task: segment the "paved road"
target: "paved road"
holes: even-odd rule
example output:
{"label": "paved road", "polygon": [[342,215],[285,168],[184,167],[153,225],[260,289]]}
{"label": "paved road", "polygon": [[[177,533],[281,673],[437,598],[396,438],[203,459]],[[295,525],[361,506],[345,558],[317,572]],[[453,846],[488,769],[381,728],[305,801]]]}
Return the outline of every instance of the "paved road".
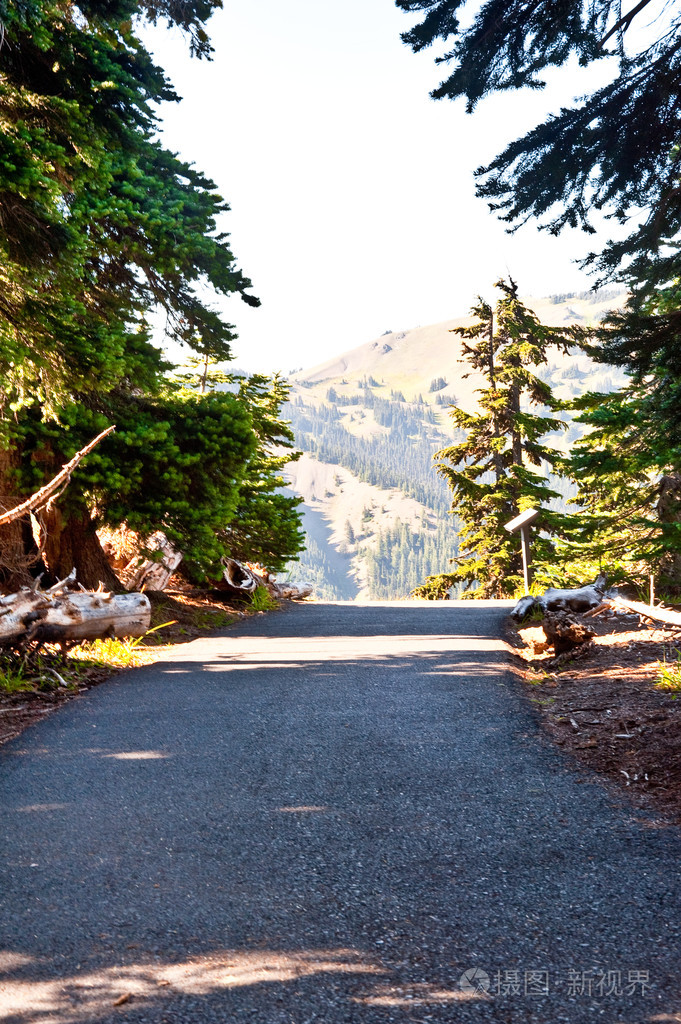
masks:
{"label": "paved road", "polygon": [[9,745],[0,756],[1,856],[0,1008],[10,1024],[94,1021],[288,1024],[387,1024],[393,1022],[668,1022],[681,1020],[679,832],[640,815],[571,768],[538,734],[525,697],[504,670],[504,652],[496,637],[504,608],[491,605],[345,605],[302,605],[248,622],[216,639],[195,642],[168,661],[124,676],[72,703]]}

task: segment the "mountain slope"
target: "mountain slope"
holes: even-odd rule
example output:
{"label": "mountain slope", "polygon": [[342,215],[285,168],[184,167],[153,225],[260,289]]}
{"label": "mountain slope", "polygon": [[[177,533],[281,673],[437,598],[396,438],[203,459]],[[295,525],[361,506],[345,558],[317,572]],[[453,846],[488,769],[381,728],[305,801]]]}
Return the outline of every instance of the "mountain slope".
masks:
{"label": "mountain slope", "polygon": [[[303,497],[310,512],[308,549],[296,574],[309,573],[320,595],[329,598],[402,598],[428,574],[444,571],[457,549],[456,521],[447,514],[452,496],[435,469],[433,455],[457,436],[446,407],[453,404],[472,411],[476,404],[475,390],[484,382],[462,362],[461,339],[451,329],[471,322],[464,317],[384,335],[292,377],[288,415],[304,457],[287,470],[291,488]],[[581,352],[555,353],[540,373],[565,400],[587,390],[609,391],[623,383],[622,371],[594,363]],[[543,322],[557,327],[568,323],[595,324],[606,311],[623,303],[623,294],[607,293],[593,297],[573,295],[526,301]],[[552,444],[568,445],[583,431],[579,424],[571,424],[569,431],[551,437]]]}

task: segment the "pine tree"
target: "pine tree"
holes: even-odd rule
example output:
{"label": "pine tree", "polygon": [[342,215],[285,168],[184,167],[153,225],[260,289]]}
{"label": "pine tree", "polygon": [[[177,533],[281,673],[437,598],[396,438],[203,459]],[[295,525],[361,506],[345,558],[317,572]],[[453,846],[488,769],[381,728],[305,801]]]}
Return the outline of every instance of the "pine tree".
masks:
{"label": "pine tree", "polygon": [[[45,482],[85,441],[113,422],[118,428],[79,468],[78,481],[44,517],[46,565],[53,575],[66,575],[75,564],[84,585],[115,584],[94,532],[102,522],[126,521],[144,534],[163,528],[204,573],[214,569],[227,549],[226,531],[240,504],[243,524],[265,492],[272,497],[259,510],[281,514],[282,555],[296,554],[298,517],[288,500],[274,492],[279,468],[269,450],[268,401],[255,384],[247,394],[190,394],[164,376],[169,367],[152,341],[151,320],[162,310],[168,335],[197,353],[207,371],[212,361],[229,359],[234,329],[212,306],[210,295],[238,295],[250,305],[258,305],[217,221],[229,209],[208,178],[161,146],[157,139],[156,104],[178,98],[133,31],[140,19],[168,21],[187,32],[195,56],[211,56],[205,24],[220,0],[190,0],[182,4],[120,0],[115,5],[30,0],[1,8],[2,38],[0,173],[0,480],[3,499],[9,505]],[[20,524],[1,538],[8,579],[31,538]]]}
{"label": "pine tree", "polygon": [[634,583],[642,590],[647,589],[650,573],[656,578],[658,590],[677,595],[681,590],[681,439],[666,430],[667,412],[659,406],[652,384],[649,390],[635,382],[612,394],[586,394],[573,403],[579,421],[592,428],[573,448],[568,470],[578,488],[575,502],[581,507],[565,553],[583,567],[582,576],[603,572],[614,581]]}
{"label": "pine tree", "polygon": [[287,562],[296,559],[305,546],[299,507],[304,499],[282,492],[285,482],[281,472],[286,465],[297,460],[302,453],[294,448],[295,439],[289,423],[281,418],[282,407],[288,399],[290,386],[278,373],[271,377],[262,374],[238,378],[237,400],[249,411],[256,440],[256,451],[248,462],[240,486],[235,512],[229,521],[217,534],[231,556],[239,559],[259,562],[273,572],[283,571]]}
{"label": "pine tree", "polygon": [[[494,308],[480,297],[471,312],[476,319],[472,326],[455,329],[463,339],[463,354],[472,369],[483,377],[487,386],[478,390],[478,410],[470,413],[456,407],[450,412],[455,426],[466,434],[465,439],[436,453],[437,470],[447,481],[453,493],[452,511],[460,522],[459,551],[453,571],[432,577],[414,591],[416,596],[443,598],[452,586],[463,585],[471,597],[512,597],[522,585],[523,575],[518,540],[505,531],[503,525],[528,508],[541,508],[559,495],[548,486],[545,468],[556,469],[561,459],[560,453],[541,442],[544,435],[565,426],[551,414],[562,408],[547,385],[531,371],[546,361],[548,349],[554,345],[565,351],[576,342],[574,329],[545,327],[518,298],[516,284],[511,280],[496,282],[501,295]],[[549,569],[553,550],[550,536],[565,527],[565,517],[543,507],[533,543],[535,564]],[[543,407],[547,413],[530,411],[530,406]]]}
{"label": "pine tree", "polygon": [[643,34],[629,31],[648,15],[651,0],[641,0],[623,12],[620,0],[567,0],[558,4],[545,0],[490,0],[473,11],[473,18],[460,19],[460,12],[474,7],[465,0],[395,0],[403,10],[425,14],[422,21],[402,36],[416,52],[441,39],[450,49],[438,62],[450,65],[450,72],[432,96],[466,99],[469,112],[491,92],[544,87],[543,73],[576,57],[582,67],[608,58],[612,79],[589,95],[580,97],[512,143],[486,167],[478,169],[478,191],[513,229],[529,220],[556,235],[568,225],[593,234],[592,213],[602,213],[631,228],[628,234],[586,257],[585,264],[599,274],[600,281],[619,280],[631,290],[632,299],[593,352],[595,358],[625,366],[637,375],[645,363],[663,385],[659,392],[668,412],[662,430],[679,432],[681,324],[679,284],[681,264],[681,16],[677,5],[666,5]]}
{"label": "pine tree", "polygon": [[592,429],[574,448],[569,471],[578,486],[578,500],[583,509],[581,527],[568,550],[573,558],[591,559],[590,571],[605,571],[612,577],[647,587],[649,572],[657,576],[660,587],[676,594],[681,588],[681,315],[679,311],[680,287],[678,280],[646,297],[642,294],[632,296],[625,310],[610,315],[583,347],[597,360],[625,365],[630,381],[618,392],[610,394],[587,394],[575,403],[579,420]]}

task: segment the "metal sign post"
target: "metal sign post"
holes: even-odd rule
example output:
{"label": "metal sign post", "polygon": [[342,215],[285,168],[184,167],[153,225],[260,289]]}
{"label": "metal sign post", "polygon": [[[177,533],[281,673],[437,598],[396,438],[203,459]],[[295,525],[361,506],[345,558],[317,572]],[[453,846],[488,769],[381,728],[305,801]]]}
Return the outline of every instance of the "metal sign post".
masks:
{"label": "metal sign post", "polygon": [[523,565],[525,593],[529,594],[531,580],[530,575],[530,554],[529,527],[536,519],[540,515],[540,510],[534,509],[528,509],[503,526],[508,532],[513,533],[520,529],[521,539],[521,546]]}

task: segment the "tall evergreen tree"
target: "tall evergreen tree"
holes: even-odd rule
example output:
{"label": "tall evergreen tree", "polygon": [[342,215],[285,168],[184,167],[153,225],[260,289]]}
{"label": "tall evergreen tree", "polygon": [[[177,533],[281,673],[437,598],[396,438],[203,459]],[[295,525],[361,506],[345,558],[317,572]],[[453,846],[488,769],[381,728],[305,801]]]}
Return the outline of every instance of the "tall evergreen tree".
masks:
{"label": "tall evergreen tree", "polygon": [[678,594],[681,586],[681,326],[678,282],[647,297],[633,296],[624,311],[612,314],[583,346],[595,359],[625,365],[630,381],[618,392],[610,394],[587,394],[574,403],[580,421],[591,429],[574,447],[568,469],[578,487],[577,500],[582,509],[568,552],[572,558],[591,559],[593,563],[587,573],[597,566],[611,576],[647,587],[649,573],[657,577],[660,588]]}
{"label": "tall evergreen tree", "polygon": [[297,557],[305,546],[300,515],[297,510],[303,499],[283,492],[285,482],[281,472],[287,464],[298,459],[302,453],[295,450],[295,440],[290,424],[282,419],[281,411],[289,396],[289,383],[276,373],[273,377],[258,375],[240,378],[237,399],[250,411],[256,442],[255,456],[250,459],[241,485],[235,514],[219,535],[232,557],[259,562],[274,572],[282,571],[288,561]]}
{"label": "tall evergreen tree", "polygon": [[577,487],[576,503],[580,506],[580,514],[575,520],[566,554],[584,566],[584,575],[604,571],[611,579],[634,583],[643,589],[647,588],[650,573],[657,579],[658,590],[678,594],[681,589],[681,444],[667,431],[665,411],[660,409],[655,396],[636,383],[631,383],[619,392],[608,394],[586,394],[572,404],[579,412],[577,419],[590,427],[589,433],[574,445],[567,467]]}
{"label": "tall evergreen tree", "polygon": [[[594,359],[627,368],[632,381],[619,396],[585,398],[582,418],[594,429],[575,454],[574,471],[580,480],[580,497],[605,555],[623,554],[628,542],[624,523],[632,528],[626,564],[657,568],[671,586],[678,577],[676,532],[681,524],[681,509],[672,497],[681,485],[678,456],[681,445],[681,56],[681,13],[676,5],[664,4],[642,34],[629,31],[653,11],[650,0],[640,0],[623,12],[620,0],[567,0],[558,4],[543,0],[492,0],[480,6],[464,0],[395,0],[402,10],[425,13],[422,21],[402,37],[416,51],[440,40],[447,42],[449,51],[437,61],[451,65],[451,73],[431,95],[435,97],[465,98],[470,112],[484,96],[494,92],[545,86],[544,73],[576,58],[582,67],[609,58],[610,81],[552,115],[478,171],[478,192],[512,228],[530,220],[557,235],[566,225],[593,232],[592,213],[601,211],[631,230],[583,262],[603,280],[619,280],[630,289],[629,303],[597,332],[588,348]],[[475,8],[463,29],[459,16]]]}
{"label": "tall evergreen tree", "polygon": [[[227,358],[233,329],[197,297],[197,284],[227,294],[235,291],[257,304],[247,292],[250,283],[239,273],[225,236],[217,232],[216,218],[227,209],[211,181],[161,147],[155,137],[154,103],[178,98],[131,30],[140,5],[124,0],[103,10],[101,4],[43,2],[10,6],[4,23],[0,87],[3,130],[0,140],[0,198],[2,299],[0,325],[5,386],[13,402],[43,402],[48,414],[58,411],[58,401],[71,386],[86,390],[109,389],[127,369],[143,384],[159,370],[143,342],[148,339],[147,316],[157,306],[166,310],[168,331],[176,340],[212,349],[211,353]],[[178,5],[187,19],[198,4]],[[215,4],[199,4],[206,18]]]}
{"label": "tall evergreen tree", "polygon": [[[80,468],[77,482],[44,521],[48,536],[45,558],[54,575],[76,566],[83,583],[112,582],[94,531],[100,522],[126,519],[143,533],[162,527],[207,571],[225,550],[224,532],[235,513],[249,464],[255,478],[263,474],[257,422],[262,417],[243,399],[227,394],[188,395],[164,378],[168,368],[152,341],[150,318],[163,311],[168,334],[206,359],[228,359],[235,330],[202,296],[239,294],[249,304],[258,305],[217,222],[228,208],[209,179],[162,147],[156,136],[156,103],[178,98],[135,34],[135,23],[164,19],[186,31],[195,56],[211,56],[205,23],[221,0],[95,3],[27,0],[22,4],[0,5],[3,33],[0,51],[0,357],[0,482],[6,505],[38,486],[105,424],[116,423],[118,429]],[[20,526],[1,538],[9,567],[28,537]]]}
{"label": "tall evergreen tree", "polygon": [[[542,507],[558,496],[549,486],[545,470],[557,467],[562,455],[542,441],[543,436],[564,426],[554,415],[561,407],[548,386],[532,370],[546,362],[549,348],[556,345],[565,351],[576,342],[573,329],[547,327],[518,299],[516,283],[511,280],[496,282],[501,295],[494,308],[480,297],[472,310],[474,325],[455,329],[462,337],[464,358],[487,384],[477,391],[479,410],[470,413],[456,407],[450,412],[455,426],[465,433],[465,439],[436,453],[437,470],[447,481],[453,492],[452,511],[460,522],[459,551],[453,571],[429,578],[414,592],[417,597],[443,598],[450,588],[459,585],[478,598],[513,596],[522,585],[523,575],[518,539],[506,531],[503,525],[528,508],[543,508],[534,545],[535,562],[548,568],[553,552],[550,536],[565,526],[565,516]],[[531,407],[543,408],[545,412],[532,411]]]}

